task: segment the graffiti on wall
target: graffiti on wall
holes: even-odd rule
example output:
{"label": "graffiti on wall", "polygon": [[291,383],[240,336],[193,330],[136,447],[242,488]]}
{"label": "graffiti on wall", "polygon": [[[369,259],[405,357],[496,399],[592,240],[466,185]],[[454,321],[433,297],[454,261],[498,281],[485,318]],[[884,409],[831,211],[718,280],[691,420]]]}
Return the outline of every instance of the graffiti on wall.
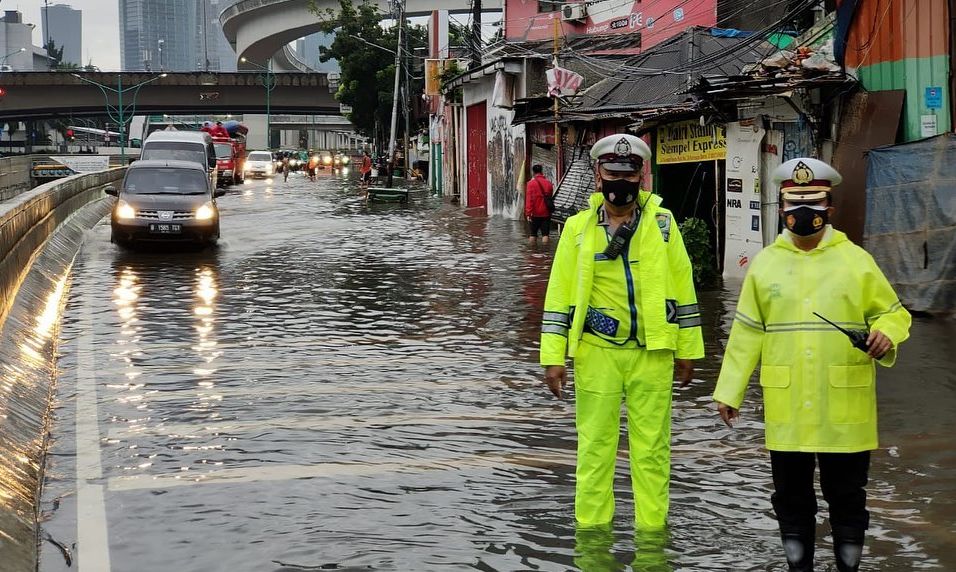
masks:
{"label": "graffiti on wall", "polygon": [[[505,109],[492,107],[489,112],[488,170],[490,184],[490,212],[494,214],[512,215],[514,210],[519,203],[520,194],[516,184],[521,164],[515,155],[516,141],[511,123],[514,112]],[[523,148],[523,136],[520,142]]]}

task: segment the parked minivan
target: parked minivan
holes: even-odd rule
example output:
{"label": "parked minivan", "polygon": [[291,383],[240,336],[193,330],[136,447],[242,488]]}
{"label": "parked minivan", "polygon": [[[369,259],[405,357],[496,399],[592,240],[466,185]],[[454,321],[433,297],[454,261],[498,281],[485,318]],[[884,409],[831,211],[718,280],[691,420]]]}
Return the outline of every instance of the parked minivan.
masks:
{"label": "parked minivan", "polygon": [[126,244],[139,241],[185,241],[203,243],[214,243],[219,237],[219,213],[215,198],[225,194],[225,190],[215,188],[208,179],[207,171],[202,165],[189,161],[139,160],[129,166],[120,189],[108,185],[104,192],[118,198],[112,212],[111,221],[111,242]]}
{"label": "parked minivan", "polygon": [[163,131],[152,132],[143,144],[140,159],[146,160],[192,161],[203,165],[207,170],[211,184],[216,188],[218,181],[218,172],[216,152],[212,138],[208,133],[199,131]]}

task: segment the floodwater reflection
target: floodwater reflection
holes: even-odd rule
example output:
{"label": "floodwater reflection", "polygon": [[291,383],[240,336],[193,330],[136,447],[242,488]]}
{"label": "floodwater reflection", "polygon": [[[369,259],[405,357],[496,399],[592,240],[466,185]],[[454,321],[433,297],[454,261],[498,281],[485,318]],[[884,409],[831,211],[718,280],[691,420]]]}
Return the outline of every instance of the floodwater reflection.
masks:
{"label": "floodwater reflection", "polygon": [[[71,300],[94,306],[101,433],[113,570],[484,570],[774,570],[783,568],[769,497],[771,483],[756,385],[751,386],[741,424],[732,431],[722,426],[709,400],[733,311],[735,290],[702,293],[708,357],[698,364],[698,383],[675,393],[670,530],[660,534],[636,533],[624,450],[616,472],[617,516],[612,530],[576,530],[573,519],[575,443],[573,400],[553,400],[542,384],[536,360],[541,307],[554,247],[528,247],[520,223],[469,214],[423,195],[406,205],[365,206],[353,183],[338,177],[321,177],[316,184],[294,174],[287,183],[252,182],[222,199],[223,237],[219,250],[190,253],[136,253],[117,250],[108,243],[108,227],[98,227],[78,262]],[[883,570],[956,569],[951,546],[956,518],[956,463],[950,441],[955,431],[956,386],[945,341],[955,334],[953,326],[918,321],[896,368],[879,378],[883,449],[874,454],[870,500],[873,522],[866,567]],[[67,369],[77,331],[68,311],[62,337]],[[59,400],[70,400],[69,379],[63,379]],[[67,407],[57,423],[72,424]],[[821,566],[832,563],[821,546]]]}

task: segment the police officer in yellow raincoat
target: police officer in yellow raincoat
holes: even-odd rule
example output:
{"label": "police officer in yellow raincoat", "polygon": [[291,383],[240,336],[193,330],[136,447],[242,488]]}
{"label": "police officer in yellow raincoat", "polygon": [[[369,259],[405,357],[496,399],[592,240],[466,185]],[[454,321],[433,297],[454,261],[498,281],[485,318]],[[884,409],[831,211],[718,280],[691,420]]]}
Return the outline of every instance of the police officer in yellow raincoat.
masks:
{"label": "police officer in yellow raincoat", "polygon": [[[769,450],[775,491],[771,499],[776,513],[790,570],[813,571],[816,504],[813,482],[815,463],[819,462],[821,487],[829,508],[837,568],[841,571],[857,571],[869,517],[864,502],[871,450],[877,448],[875,363],[890,367],[896,360],[897,347],[907,338],[912,319],[870,255],[828,224],[831,188],[841,182],[840,174],[827,164],[809,157],[787,161],[774,172],[774,180],[780,187],[785,231],[753,260],[744,281],[714,396],[722,418],[728,425],[737,417],[752,371],[760,362],[760,384],[763,391],[766,445]],[[848,330],[861,330],[859,350],[851,344],[850,338],[816,314]]]}
{"label": "police officer in yellow raincoat", "polygon": [[693,360],[703,356],[703,343],[691,265],[672,213],[660,206],[661,198],[641,190],[643,164],[650,159],[650,148],[636,136],[618,134],[598,140],[590,154],[596,162],[596,193],[590,197],[589,208],[569,218],[561,234],[551,272],[544,309],[539,363],[546,368],[546,382],[553,393],[560,398],[565,380],[565,360],[569,355],[574,361],[578,460],[576,474],[575,514],[579,525],[608,525],[614,514],[613,479],[620,432],[620,411],[622,399],[626,402],[631,473],[636,507],[636,526],[642,530],[661,530],[665,525],[669,501],[671,397],[676,358],[678,379],[686,386],[693,374]]}

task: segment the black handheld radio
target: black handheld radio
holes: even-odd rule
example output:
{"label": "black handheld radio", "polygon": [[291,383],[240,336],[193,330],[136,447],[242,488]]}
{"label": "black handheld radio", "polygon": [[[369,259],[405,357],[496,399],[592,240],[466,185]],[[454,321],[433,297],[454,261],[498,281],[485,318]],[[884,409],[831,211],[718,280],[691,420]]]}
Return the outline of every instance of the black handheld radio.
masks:
{"label": "black handheld radio", "polygon": [[869,350],[867,343],[869,335],[869,331],[860,329],[845,329],[817,313],[813,312],[814,315],[820,318],[847,336],[851,342],[852,346],[867,354]]}
{"label": "black handheld radio", "polygon": [[639,218],[631,223],[623,223],[619,226],[610,240],[608,245],[603,253],[607,258],[612,260],[617,258],[623,252],[636,229]]}

